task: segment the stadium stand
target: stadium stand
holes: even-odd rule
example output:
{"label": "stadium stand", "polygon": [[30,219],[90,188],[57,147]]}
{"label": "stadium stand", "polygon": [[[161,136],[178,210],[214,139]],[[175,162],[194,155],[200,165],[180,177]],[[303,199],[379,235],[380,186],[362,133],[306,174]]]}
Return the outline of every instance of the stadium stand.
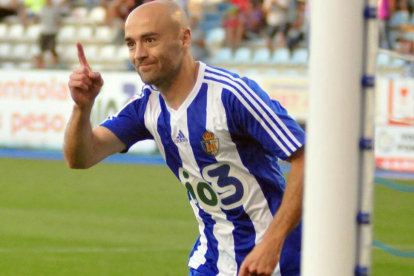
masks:
{"label": "stadium stand", "polygon": [[271,61],[272,64],[276,65],[285,66],[289,64],[290,58],[290,53],[289,49],[285,48],[279,48],[281,49],[276,49],[273,54]]}
{"label": "stadium stand", "polygon": [[19,61],[30,60],[30,57],[26,54],[28,53],[30,49],[28,48],[31,47],[27,44],[22,43],[15,45],[12,49],[9,56],[15,61]]}
{"label": "stadium stand", "polygon": [[398,27],[402,25],[403,24],[408,24],[409,22],[409,13],[406,11],[398,11],[394,13],[390,20],[390,26],[393,27]]}
{"label": "stadium stand", "polygon": [[293,51],[292,56],[290,61],[291,65],[298,66],[306,67],[308,63],[308,50],[306,49],[297,49]]}
{"label": "stadium stand", "polygon": [[87,8],[83,6],[79,6],[79,7],[74,8],[70,14],[70,16],[64,18],[64,23],[67,24],[84,24],[89,23],[88,16],[89,15],[88,12]]}
{"label": "stadium stand", "polygon": [[57,37],[57,41],[60,43],[66,43],[75,41],[77,39],[76,32],[76,27],[72,25],[64,25],[60,30]]}
{"label": "stadium stand", "polygon": [[118,48],[114,45],[109,44],[111,45],[106,45],[101,48],[100,51],[99,55],[97,55],[97,61],[104,62],[114,62],[114,57],[116,57],[117,52]]}
{"label": "stadium stand", "polygon": [[37,24],[33,24],[35,25],[28,26],[26,30],[26,34],[25,36],[26,40],[32,43],[36,43],[39,37],[40,33],[40,26]]}
{"label": "stadium stand", "polygon": [[0,40],[5,40],[7,36],[8,27],[9,26],[3,23],[1,24],[0,25]]}
{"label": "stadium stand", "polygon": [[[38,44],[32,44],[32,46],[30,48],[28,54],[29,52],[29,57],[31,58],[37,56],[40,52],[40,48]],[[61,53],[61,49],[62,47],[63,46],[59,45],[57,47],[57,52],[60,53]]]}
{"label": "stadium stand", "polygon": [[97,24],[104,24],[105,22],[106,16],[106,12],[105,8],[101,6],[96,6],[98,7],[94,7],[90,12],[90,16],[89,17],[92,23]]}
{"label": "stadium stand", "polygon": [[212,58],[207,61],[213,64],[230,64],[232,59],[233,54],[232,53],[232,49],[228,47],[222,47],[224,48],[220,48]]}
{"label": "stadium stand", "polygon": [[77,48],[75,44],[71,44],[73,45],[66,46],[61,53],[61,59],[62,59],[69,63],[76,61],[77,61]]}
{"label": "stadium stand", "polygon": [[271,55],[270,50],[267,48],[261,48],[255,51],[252,59],[252,63],[256,65],[264,65],[268,63],[270,59]]}
{"label": "stadium stand", "polygon": [[9,29],[7,36],[7,39],[11,41],[19,41],[24,39],[24,33],[25,29],[23,25],[18,23],[10,26]]}
{"label": "stadium stand", "polygon": [[8,57],[9,59],[9,54],[11,50],[11,44],[7,43],[1,43],[0,46],[0,56],[1,60],[7,61]]}
{"label": "stadium stand", "polygon": [[393,58],[389,65],[389,67],[399,69],[397,68],[402,68],[404,66],[405,62],[405,60],[398,58]]}
{"label": "stadium stand", "polygon": [[114,40],[114,36],[115,32],[111,27],[107,26],[99,26],[95,28],[95,36],[94,34],[93,40],[99,43],[105,44],[106,43],[110,43]]}
{"label": "stadium stand", "polygon": [[205,42],[208,49],[209,49],[210,55],[215,55],[220,48],[222,47],[225,40],[225,30],[220,27],[216,27],[218,28],[214,28],[207,32]]}
{"label": "stadium stand", "polygon": [[77,31],[77,35],[76,39],[81,42],[84,43],[91,43],[93,38],[93,31],[94,31],[92,26],[86,26],[88,25],[84,26],[78,27]]}
{"label": "stadium stand", "polygon": [[376,61],[378,69],[379,68],[385,68],[389,66],[391,61],[391,59],[389,55],[385,53],[379,53],[377,56],[377,61]]}
{"label": "stadium stand", "polygon": [[[244,39],[239,47],[234,49],[230,48],[226,45],[226,32],[223,26],[223,16],[233,7],[231,1],[217,0],[210,1],[192,0],[186,0],[189,14],[196,15],[199,20],[199,26],[205,31],[205,44],[210,56],[204,60],[214,66],[221,66],[229,69],[244,70],[256,69],[260,74],[280,73],[293,74],[295,70],[300,74],[307,68],[309,53],[304,42],[298,44],[297,48],[289,50],[285,45],[277,44],[273,52],[266,48],[265,29],[263,29],[262,36],[254,39]],[[106,7],[100,5],[92,7],[88,6],[86,0],[72,1],[64,15],[62,25],[58,33],[57,40],[61,63],[58,68],[75,68],[78,62],[75,42],[80,40],[88,51],[88,58],[103,70],[126,70],[133,69],[130,63],[127,49],[120,45],[119,26],[107,25],[107,12]],[[12,68],[13,66],[21,68],[35,68],[35,61],[31,66],[27,63],[33,60],[39,52],[38,41],[40,33],[40,24],[20,24],[18,16],[11,16],[0,22],[0,67]],[[400,26],[406,24],[414,28],[414,15],[403,10],[394,12],[390,21],[392,42],[394,47],[398,47],[400,38],[414,42],[414,31],[407,31]],[[377,61],[378,69],[391,74],[401,72],[404,66],[404,60],[390,58],[387,53],[379,53]],[[61,0],[56,0],[59,4]]]}
{"label": "stadium stand", "polygon": [[[99,53],[100,48],[98,46],[94,45],[86,45],[84,48],[84,52],[87,57],[88,57],[88,61],[89,61],[93,62],[98,61]],[[77,53],[76,55],[76,60],[77,58]]]}
{"label": "stadium stand", "polygon": [[240,66],[246,65],[250,63],[251,59],[252,53],[251,49],[247,47],[243,47],[237,49],[234,54],[234,58],[231,61],[231,63],[236,64]]}

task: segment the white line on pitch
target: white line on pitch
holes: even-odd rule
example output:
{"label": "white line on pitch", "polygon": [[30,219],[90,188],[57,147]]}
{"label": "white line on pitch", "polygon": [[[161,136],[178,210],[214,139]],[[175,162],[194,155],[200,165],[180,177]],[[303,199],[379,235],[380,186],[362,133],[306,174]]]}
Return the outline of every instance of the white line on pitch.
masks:
{"label": "white line on pitch", "polygon": [[[402,250],[400,249],[407,250],[414,250],[414,245],[390,245],[386,244],[386,245],[395,249]],[[376,246],[373,246],[374,249],[382,249]]]}

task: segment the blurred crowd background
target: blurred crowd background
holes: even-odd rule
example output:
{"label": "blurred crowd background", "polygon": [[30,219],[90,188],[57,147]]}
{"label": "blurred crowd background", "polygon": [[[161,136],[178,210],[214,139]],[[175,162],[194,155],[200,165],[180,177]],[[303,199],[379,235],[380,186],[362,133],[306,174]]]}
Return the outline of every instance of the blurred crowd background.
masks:
{"label": "blurred crowd background", "polygon": [[[0,68],[41,69],[72,69],[78,65],[75,41],[83,42],[87,58],[96,70],[134,70],[129,62],[127,49],[123,44],[123,27],[128,14],[136,7],[148,1],[128,0],[0,0]],[[310,12],[312,5],[311,0],[176,0],[189,14],[193,36],[192,50],[196,59],[237,71],[243,68],[261,74],[274,74],[276,70],[294,74],[307,74],[307,63],[309,55]],[[378,55],[377,64],[380,69],[387,74],[398,73],[412,63],[408,61],[391,55],[387,51],[394,51],[404,55],[414,55],[414,0],[378,0],[379,47],[385,50]]]}

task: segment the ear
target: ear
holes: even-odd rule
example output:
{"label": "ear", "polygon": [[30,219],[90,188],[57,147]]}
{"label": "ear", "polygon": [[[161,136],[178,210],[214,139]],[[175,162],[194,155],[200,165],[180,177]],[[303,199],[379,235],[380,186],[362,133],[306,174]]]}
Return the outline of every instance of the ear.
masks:
{"label": "ear", "polygon": [[184,47],[190,47],[191,43],[191,30],[188,28],[184,30],[182,38],[182,42]]}

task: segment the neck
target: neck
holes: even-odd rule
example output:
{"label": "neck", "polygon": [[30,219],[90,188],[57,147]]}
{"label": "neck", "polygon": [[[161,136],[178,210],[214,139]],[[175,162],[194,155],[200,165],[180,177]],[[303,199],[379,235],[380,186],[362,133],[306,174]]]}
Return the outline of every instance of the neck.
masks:
{"label": "neck", "polygon": [[197,80],[198,70],[198,64],[191,58],[187,58],[182,64],[181,70],[174,80],[166,87],[160,86],[162,87],[157,86],[163,98],[168,106],[173,109],[177,110],[185,100],[192,90]]}

